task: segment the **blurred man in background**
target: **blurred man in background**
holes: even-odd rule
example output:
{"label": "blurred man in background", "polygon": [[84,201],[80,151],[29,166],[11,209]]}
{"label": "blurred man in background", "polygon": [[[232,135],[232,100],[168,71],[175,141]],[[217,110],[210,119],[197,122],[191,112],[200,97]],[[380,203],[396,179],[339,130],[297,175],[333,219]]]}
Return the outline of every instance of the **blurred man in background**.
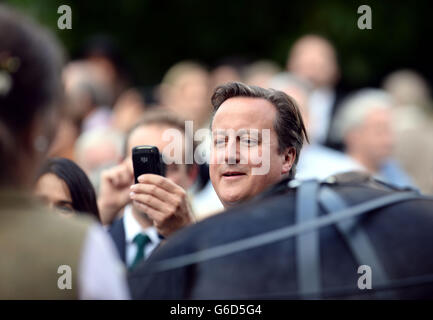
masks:
{"label": "blurred man in background", "polygon": [[89,63],[84,61],[74,61],[65,66],[63,73],[63,77],[69,117],[79,125],[81,131],[89,130],[98,127],[107,127],[111,125],[111,121],[110,88],[105,84],[104,75],[100,73],[100,69]]}
{"label": "blurred man in background", "polygon": [[259,60],[245,67],[242,73],[243,75],[243,82],[247,84],[261,87],[266,88],[268,87],[269,80],[279,72],[281,71],[279,67],[274,62],[267,60]]}
{"label": "blurred man in background", "polygon": [[333,138],[344,141],[346,154],[354,161],[355,169],[366,171],[380,179],[397,186],[404,187],[412,186],[411,180],[392,157],[395,141],[392,123],[392,112],[393,102],[390,96],[382,90],[376,89],[364,89],[354,93],[345,100],[337,113],[333,130]]}
{"label": "blurred man in background", "polygon": [[316,35],[305,35],[296,41],[290,51],[287,62],[287,69],[294,74],[310,82],[313,87],[313,91],[309,100],[309,108],[311,123],[311,141],[322,144],[331,145],[328,136],[332,120],[336,111],[336,107],[340,98],[340,94],[336,89],[336,84],[340,77],[340,73],[335,49],[331,43],[323,37]]}
{"label": "blurred man in background", "polygon": [[392,110],[393,114],[393,122],[396,137],[395,142],[394,155],[404,169],[413,179],[415,183],[423,193],[433,194],[433,106],[428,84],[419,74],[411,70],[399,70],[386,77],[383,84],[384,89],[394,98],[395,104]]}
{"label": "blurred man in background", "polygon": [[[121,164],[102,172],[98,202],[102,223],[106,225],[110,225],[109,232],[115,243],[122,260],[129,268],[133,268],[142,260],[148,257],[159,244],[163,237],[167,237],[181,228],[193,223],[195,219],[190,206],[187,191],[193,184],[197,176],[197,170],[194,164],[187,165],[183,160],[186,152],[190,152],[190,137],[185,140],[184,122],[171,113],[163,110],[154,110],[147,113],[127,135],[126,140],[125,159]],[[132,163],[132,149],[137,146],[144,145],[152,145],[157,147],[164,156],[164,150],[172,141],[164,140],[164,133],[171,129],[178,132],[182,141],[182,148],[181,159],[175,159],[177,163],[167,164],[165,177],[149,174],[142,175],[138,184],[134,184],[134,173]]]}
{"label": "blurred man in background", "polygon": [[226,83],[231,82],[242,81],[242,74],[246,64],[246,62],[244,58],[237,56],[229,56],[221,59],[214,65],[210,73],[210,87],[211,93],[217,87]]}
{"label": "blurred man in background", "polygon": [[165,74],[160,86],[160,101],[161,105],[186,120],[190,120],[194,121],[194,129],[198,129],[204,127],[208,124],[211,113],[211,108],[209,104],[209,98],[210,94],[209,87],[209,75],[206,69],[198,63],[189,61],[182,61],[171,67]]}
{"label": "blurred man in background", "polygon": [[137,120],[141,118],[147,108],[144,96],[139,88],[130,88],[122,93],[117,100],[114,105],[113,109],[112,124],[113,128],[125,134],[133,127]]}
{"label": "blurred man in background", "polygon": [[63,157],[74,160],[74,146],[78,137],[84,131],[97,127],[109,127],[111,124],[111,111],[107,106],[109,93],[107,88],[100,84],[96,76],[96,69],[90,64],[83,61],[75,61],[68,64],[63,68],[62,76],[65,89],[65,103],[62,112],[59,128],[52,146],[49,152],[49,156],[54,157]]}
{"label": "blurred man in background", "polygon": [[81,59],[90,65],[95,72],[95,75],[102,86],[108,89],[108,99],[106,103],[109,106],[113,106],[115,102],[125,90],[129,87],[130,79],[129,69],[121,51],[114,38],[106,34],[96,34],[87,39],[81,51],[80,58]]}

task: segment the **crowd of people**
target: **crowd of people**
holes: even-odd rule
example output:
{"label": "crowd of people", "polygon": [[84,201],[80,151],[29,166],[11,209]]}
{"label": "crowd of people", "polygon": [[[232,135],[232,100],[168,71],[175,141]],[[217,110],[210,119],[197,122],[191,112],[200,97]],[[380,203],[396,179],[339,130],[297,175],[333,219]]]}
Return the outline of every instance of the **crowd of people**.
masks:
{"label": "crowd of people", "polygon": [[[126,280],[128,274],[167,242],[176,232],[251,200],[284,178],[294,180],[325,179],[332,175],[352,171],[362,171],[398,188],[416,189],[425,194],[433,194],[433,111],[429,86],[418,72],[411,70],[399,70],[385,77],[382,88],[362,88],[354,92],[340,92],[337,88],[341,73],[337,51],[330,40],[318,35],[304,35],[295,42],[288,52],[286,65],[282,67],[272,61],[262,60],[247,64],[228,60],[211,69],[196,61],[179,61],[164,74],[160,83],[148,90],[132,85],[120,62],[115,48],[104,38],[88,44],[79,59],[68,61],[57,41],[50,33],[26,17],[5,6],[0,6],[0,250],[11,258],[0,264],[0,298],[44,298],[127,299],[131,297]],[[166,137],[170,129],[180,133],[181,152],[175,155],[177,161],[167,164],[164,176],[144,174],[135,181],[131,149],[141,145],[154,145],[163,153],[174,142]],[[74,284],[71,290],[59,290],[57,267],[70,265]],[[269,169],[263,174],[254,174],[255,170],[267,163]],[[258,136],[251,135],[249,129],[260,130]],[[193,162],[184,161],[191,153]],[[201,132],[199,142],[194,138]],[[257,150],[256,158],[250,154]]]}

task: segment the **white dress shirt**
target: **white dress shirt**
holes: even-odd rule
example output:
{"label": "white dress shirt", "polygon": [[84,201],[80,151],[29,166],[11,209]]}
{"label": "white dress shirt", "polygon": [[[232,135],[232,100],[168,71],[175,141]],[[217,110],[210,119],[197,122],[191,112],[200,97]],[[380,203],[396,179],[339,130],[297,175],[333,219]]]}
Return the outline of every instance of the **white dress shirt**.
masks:
{"label": "white dress shirt", "polygon": [[313,91],[309,100],[309,107],[311,123],[311,132],[310,137],[312,142],[323,143],[325,142],[330,128],[332,115],[332,111],[335,100],[335,92],[329,89],[324,88],[320,88]]}
{"label": "white dress shirt", "polygon": [[363,167],[345,154],[323,146],[313,142],[311,145],[305,145],[302,149],[299,157],[299,161],[296,168],[296,179],[301,180],[314,179],[323,180],[332,175],[355,170],[364,171]]}
{"label": "white dress shirt", "polygon": [[143,229],[134,216],[132,210],[132,205],[127,205],[124,210],[123,222],[124,224],[126,248],[125,252],[126,258],[126,263],[128,267],[132,265],[136,256],[138,247],[136,243],[133,242],[133,240],[137,234],[142,233],[146,234],[150,238],[151,242],[146,245],[144,249],[144,258],[147,258],[159,244],[161,240],[158,235],[156,228],[152,226],[145,229]]}

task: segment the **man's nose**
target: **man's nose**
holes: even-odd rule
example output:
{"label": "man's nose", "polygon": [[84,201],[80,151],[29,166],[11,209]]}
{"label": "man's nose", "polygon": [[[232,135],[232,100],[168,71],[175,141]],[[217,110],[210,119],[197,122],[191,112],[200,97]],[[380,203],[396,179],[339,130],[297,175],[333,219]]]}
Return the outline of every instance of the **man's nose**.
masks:
{"label": "man's nose", "polygon": [[239,155],[240,149],[237,140],[238,139],[229,139],[226,146],[225,155],[225,159],[226,163],[231,164],[235,164],[239,163],[240,157],[240,153]]}

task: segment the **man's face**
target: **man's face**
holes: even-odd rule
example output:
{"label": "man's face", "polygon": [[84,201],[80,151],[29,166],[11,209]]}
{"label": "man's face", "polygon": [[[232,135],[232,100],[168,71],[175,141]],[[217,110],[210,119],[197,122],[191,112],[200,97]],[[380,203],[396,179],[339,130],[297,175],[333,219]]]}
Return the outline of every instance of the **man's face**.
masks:
{"label": "man's face", "polygon": [[196,126],[203,125],[208,119],[211,110],[209,103],[209,76],[203,71],[192,71],[181,76],[173,87],[171,93],[171,100],[168,104],[167,107],[187,120],[193,120]]}
{"label": "man's face", "polygon": [[288,62],[288,69],[292,72],[314,84],[317,87],[332,87],[334,84],[338,76],[338,69],[334,49],[329,43],[322,39],[314,37],[301,39],[295,46]]}
{"label": "man's face", "polygon": [[[294,153],[278,154],[278,138],[273,126],[277,111],[271,103],[262,98],[235,97],[227,100],[221,105],[216,113],[212,123],[212,151],[210,167],[210,177],[215,190],[224,206],[228,207],[253,197],[269,186],[279,181],[283,175],[289,172],[293,164]],[[267,174],[258,174],[258,167],[269,167]],[[267,140],[266,135],[266,130],[269,134]],[[258,135],[250,134],[257,131]]]}
{"label": "man's face", "polygon": [[[146,125],[136,128],[131,134],[128,140],[128,154],[127,159],[132,159],[132,148],[141,145],[152,145],[157,147],[162,154],[164,150],[172,141],[171,140],[165,141],[163,139],[163,135],[165,131],[170,129],[170,127],[166,125],[155,125]],[[183,160],[179,159],[174,163],[166,165],[166,177],[185,189],[187,189],[191,186],[192,182],[188,174],[187,168]],[[182,132],[182,142],[184,142],[184,135]],[[129,161],[132,171],[132,160]],[[182,149],[182,157],[184,154],[185,149]]]}
{"label": "man's face", "polygon": [[363,124],[359,128],[354,129],[354,133],[351,138],[352,143],[359,153],[362,153],[367,160],[375,167],[379,167],[392,153],[394,141],[392,127],[392,118],[390,110],[377,109],[372,111],[366,116]]}

